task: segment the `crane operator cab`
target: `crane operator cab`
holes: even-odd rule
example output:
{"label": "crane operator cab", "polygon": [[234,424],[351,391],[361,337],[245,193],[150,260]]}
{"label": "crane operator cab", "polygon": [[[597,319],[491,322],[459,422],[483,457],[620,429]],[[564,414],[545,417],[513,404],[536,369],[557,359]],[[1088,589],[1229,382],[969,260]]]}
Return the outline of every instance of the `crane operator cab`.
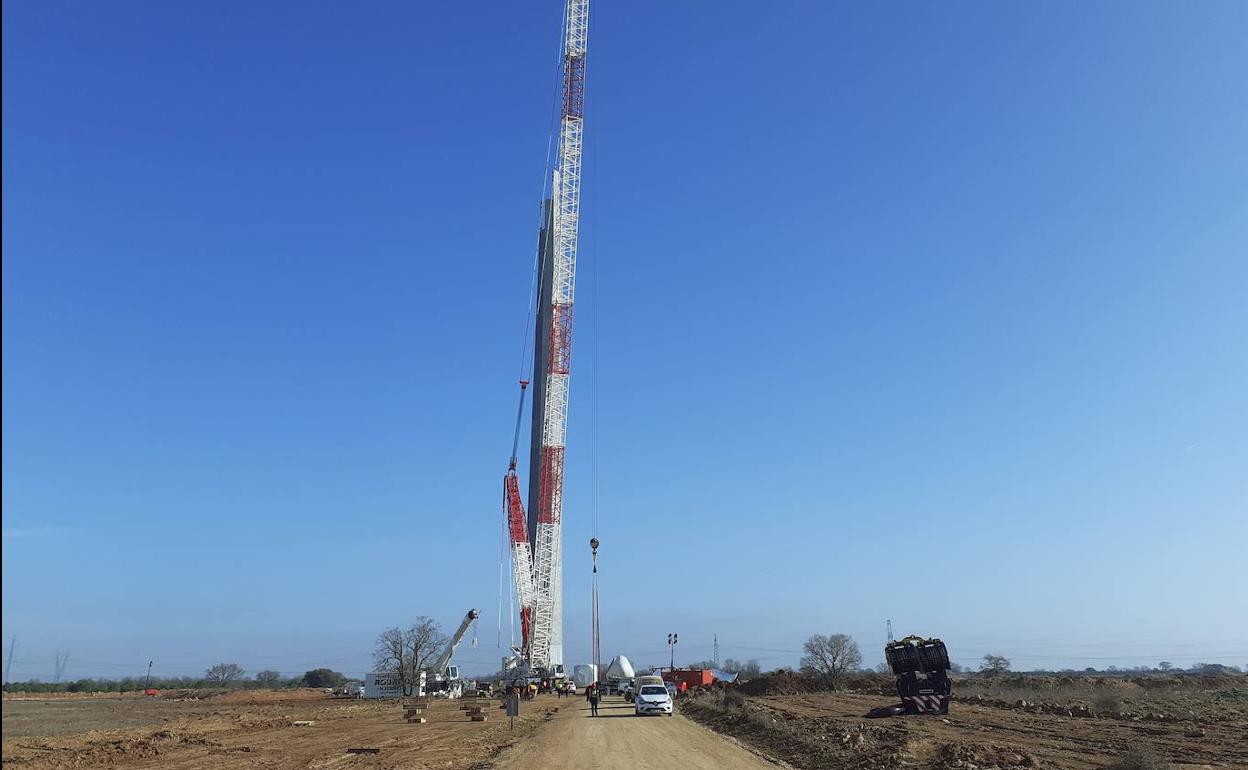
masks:
{"label": "crane operator cab", "polygon": [[910,636],[886,645],[885,649],[886,659],[896,678],[896,686],[906,714],[947,714],[952,685],[948,675],[950,664],[945,644],[939,639],[926,639],[916,636]]}

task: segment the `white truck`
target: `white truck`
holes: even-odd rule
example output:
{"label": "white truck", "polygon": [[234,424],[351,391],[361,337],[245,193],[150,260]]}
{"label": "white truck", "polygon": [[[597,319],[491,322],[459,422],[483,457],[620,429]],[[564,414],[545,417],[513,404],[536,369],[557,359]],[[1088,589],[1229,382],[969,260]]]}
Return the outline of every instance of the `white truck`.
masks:
{"label": "white truck", "polygon": [[449,698],[457,698],[463,695],[464,682],[461,678],[459,667],[451,663],[452,657],[467,631],[479,616],[479,610],[470,609],[440,655],[430,664],[419,672],[414,684],[409,680],[406,685],[409,692],[404,692],[404,688],[397,671],[370,672],[365,676],[363,698],[397,698],[412,695],[421,696],[430,695]]}
{"label": "white truck", "polygon": [[421,671],[419,695],[428,694],[453,699],[463,696],[463,685],[458,666],[451,664],[452,657],[467,631],[480,615],[477,609],[470,609],[438,658],[428,667]]}
{"label": "white truck", "polygon": [[607,694],[622,694],[627,686],[635,676],[635,670],[627,657],[621,655],[613,659],[608,666],[604,678],[605,690]]}

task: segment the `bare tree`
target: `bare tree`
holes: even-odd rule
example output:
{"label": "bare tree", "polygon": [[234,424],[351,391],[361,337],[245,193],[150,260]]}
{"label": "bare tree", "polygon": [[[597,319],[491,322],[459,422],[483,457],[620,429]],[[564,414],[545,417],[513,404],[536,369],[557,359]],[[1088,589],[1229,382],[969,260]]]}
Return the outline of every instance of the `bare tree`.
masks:
{"label": "bare tree", "polygon": [[980,667],[980,671],[992,676],[996,676],[1009,671],[1011,664],[1010,660],[999,655],[985,654]]}
{"label": "bare tree", "polygon": [[761,674],[761,665],[757,659],[741,660],[737,660],[730,658],[725,658],[722,664],[722,670],[730,672],[738,673],[743,680],[747,680],[759,677]]}
{"label": "bare tree", "polygon": [[235,663],[219,663],[206,670],[205,677],[211,682],[219,686],[224,687],[242,678],[245,672],[241,666]]}
{"label": "bare tree", "polygon": [[443,633],[439,623],[427,616],[419,616],[406,632],[406,643],[411,662],[414,670],[419,671],[428,667],[443,650],[449,641],[447,635]]}
{"label": "bare tree", "polygon": [[255,678],[256,685],[261,688],[275,689],[280,687],[282,676],[279,671],[265,670],[256,673]]}
{"label": "bare tree", "polygon": [[411,691],[407,676],[410,670],[410,666],[407,661],[403,630],[397,627],[393,627],[383,631],[377,639],[373,657],[375,668],[380,671],[393,671],[398,675],[402,692],[409,695]]}
{"label": "bare tree", "polygon": [[843,675],[849,671],[857,669],[861,665],[862,657],[856,642],[850,636],[843,634],[822,635],[814,634],[804,644],[804,653],[800,662],[803,672],[826,678],[833,689],[837,688]]}
{"label": "bare tree", "polygon": [[430,618],[421,615],[406,631],[395,626],[382,632],[378,637],[374,653],[374,664],[379,670],[392,671],[398,675],[402,692],[406,695],[412,695],[420,684],[420,671],[428,667],[445,646],[448,641],[439,624]]}

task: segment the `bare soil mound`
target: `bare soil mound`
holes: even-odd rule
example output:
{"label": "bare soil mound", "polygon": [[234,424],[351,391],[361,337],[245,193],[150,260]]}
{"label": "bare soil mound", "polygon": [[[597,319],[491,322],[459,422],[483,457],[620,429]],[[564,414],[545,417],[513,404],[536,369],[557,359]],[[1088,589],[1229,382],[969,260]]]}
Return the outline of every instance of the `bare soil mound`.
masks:
{"label": "bare soil mound", "polygon": [[[959,698],[957,691],[948,716],[906,716],[867,721],[866,711],[896,698],[871,694],[836,692],[801,692],[794,694],[746,696],[743,688],[703,691],[680,701],[681,712],[711,728],[737,738],[796,767],[811,770],[830,767],[869,770],[921,767],[942,770],[981,768],[1056,768],[1082,770],[1105,768],[1140,749],[1174,765],[1191,764],[1218,767],[1248,767],[1248,701],[1236,701],[1236,690],[1196,691],[1166,691],[1165,701],[1152,691],[1141,702],[1120,698],[1123,712],[1087,710],[1076,714],[1038,701],[1001,702],[1004,707]],[[782,678],[767,685],[776,689],[804,686]],[[1071,684],[1053,691],[1065,695]]]}

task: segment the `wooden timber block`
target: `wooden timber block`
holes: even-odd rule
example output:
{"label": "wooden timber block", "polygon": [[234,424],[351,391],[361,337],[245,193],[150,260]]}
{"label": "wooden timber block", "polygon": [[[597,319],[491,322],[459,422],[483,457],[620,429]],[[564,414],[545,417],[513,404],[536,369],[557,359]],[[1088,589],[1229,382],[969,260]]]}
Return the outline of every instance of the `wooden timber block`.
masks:
{"label": "wooden timber block", "polygon": [[410,724],[423,724],[427,722],[427,719],[423,717],[406,717],[406,722]]}
{"label": "wooden timber block", "polygon": [[482,714],[471,715],[471,721],[478,722],[484,722],[488,721],[487,715]]}
{"label": "wooden timber block", "polygon": [[379,754],[381,750],[380,748],[348,748],[345,752],[353,754]]}

